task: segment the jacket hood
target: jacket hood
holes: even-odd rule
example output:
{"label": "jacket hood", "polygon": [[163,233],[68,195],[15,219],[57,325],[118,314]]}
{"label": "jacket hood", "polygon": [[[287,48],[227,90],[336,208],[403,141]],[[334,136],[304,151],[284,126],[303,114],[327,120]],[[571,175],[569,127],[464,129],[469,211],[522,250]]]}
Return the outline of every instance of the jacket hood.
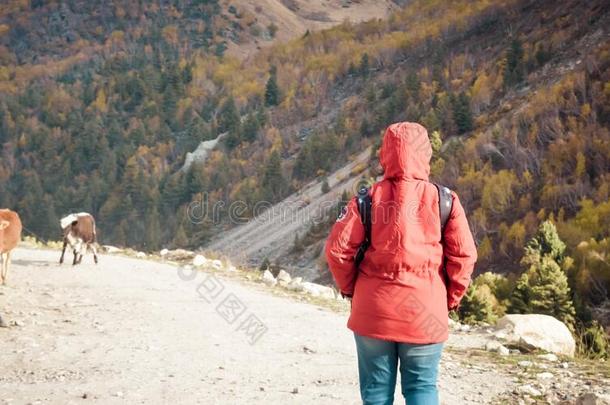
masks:
{"label": "jacket hood", "polygon": [[416,179],[428,181],[430,170],[430,161],[432,154],[432,150],[427,131],[422,125],[416,123],[406,122],[391,124],[385,131],[380,152],[380,163],[384,170],[384,179]]}

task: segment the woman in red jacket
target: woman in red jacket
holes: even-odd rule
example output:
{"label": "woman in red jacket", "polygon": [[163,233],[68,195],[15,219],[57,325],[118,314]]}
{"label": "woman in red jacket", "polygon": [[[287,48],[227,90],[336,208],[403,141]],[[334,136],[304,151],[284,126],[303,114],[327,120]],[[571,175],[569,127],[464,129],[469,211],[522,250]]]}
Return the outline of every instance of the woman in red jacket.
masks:
{"label": "woman in red jacket", "polygon": [[358,269],[353,258],[366,235],[355,198],[351,201],[335,224],[326,244],[326,255],[329,267],[342,294],[352,298],[352,311],[347,325],[355,334],[358,357],[361,396],[364,404],[393,404],[398,364],[400,363],[402,392],[408,405],[438,404],[437,373],[443,343],[448,337],[448,311],[457,307],[468,286],[477,256],[476,249],[464,211],[456,194],[452,193],[452,208],[442,236],[439,208],[439,196],[437,187],[428,181],[432,151],[427,132],[424,127],[415,123],[404,122],[391,125],[385,132],[379,156],[385,177],[369,189],[372,202],[371,219],[371,243]]}

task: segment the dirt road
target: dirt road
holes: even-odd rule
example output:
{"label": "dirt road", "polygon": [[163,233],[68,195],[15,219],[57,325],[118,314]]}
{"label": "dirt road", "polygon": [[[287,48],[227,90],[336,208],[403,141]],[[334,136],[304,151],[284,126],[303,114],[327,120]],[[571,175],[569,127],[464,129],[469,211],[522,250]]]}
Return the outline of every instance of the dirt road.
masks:
{"label": "dirt road", "polygon": [[[257,287],[211,273],[182,274],[172,265],[111,255],[101,256],[99,265],[94,266],[89,255],[80,267],[57,264],[59,252],[21,248],[14,252],[14,263],[6,287],[0,287],[0,310],[10,328],[0,328],[0,403],[15,404],[43,403],[62,404],[103,403],[250,404],[359,404],[354,339],[345,326],[346,315],[269,293],[263,286]],[[485,366],[464,369],[453,353],[446,352],[443,357],[441,385],[443,404],[486,403],[499,392],[511,389],[511,379]]]}

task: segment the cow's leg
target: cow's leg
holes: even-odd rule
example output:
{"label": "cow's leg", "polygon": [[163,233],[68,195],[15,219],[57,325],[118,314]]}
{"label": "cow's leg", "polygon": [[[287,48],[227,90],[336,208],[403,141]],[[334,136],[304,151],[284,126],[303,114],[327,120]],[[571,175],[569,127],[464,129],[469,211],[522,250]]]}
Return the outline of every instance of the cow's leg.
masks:
{"label": "cow's leg", "polygon": [[0,284],[3,285],[5,284],[4,279],[5,259],[4,261],[5,253],[0,253]]}
{"label": "cow's leg", "polygon": [[83,242],[80,246],[79,252],[80,256],[79,254],[78,264],[82,263],[83,258],[85,254],[86,254],[88,250],[88,246],[87,243]]}
{"label": "cow's leg", "polygon": [[10,258],[11,254],[11,251],[7,251],[5,255],[4,271],[3,278],[3,284],[5,285],[6,283],[8,272],[11,260]]}
{"label": "cow's leg", "polygon": [[59,263],[62,264],[63,264],[65,251],[66,251],[67,243],[67,239],[65,238],[64,237],[63,244],[62,252]]}
{"label": "cow's leg", "polygon": [[73,251],[73,262],[72,264],[73,266],[77,264],[78,251],[75,248]]}
{"label": "cow's leg", "polygon": [[96,243],[94,243],[90,245],[91,249],[92,250],[95,264],[99,263],[98,262],[97,251],[95,244]]}

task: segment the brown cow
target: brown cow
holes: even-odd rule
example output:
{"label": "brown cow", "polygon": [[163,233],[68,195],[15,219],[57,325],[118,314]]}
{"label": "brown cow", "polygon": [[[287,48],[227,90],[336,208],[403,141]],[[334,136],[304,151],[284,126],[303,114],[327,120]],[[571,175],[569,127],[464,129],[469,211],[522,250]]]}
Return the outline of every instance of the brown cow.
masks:
{"label": "brown cow", "polygon": [[96,247],[97,242],[95,221],[92,215],[88,213],[80,213],[76,214],[71,214],[61,219],[60,223],[64,233],[62,254],[59,263],[62,264],[64,260],[64,255],[68,243],[73,250],[74,257],[72,265],[80,264],[84,254],[87,250],[91,249],[93,253],[95,263],[98,263]]}
{"label": "brown cow", "polygon": [[6,209],[0,209],[0,283],[4,285],[5,284],[10,264],[10,258],[11,252],[21,240],[22,224],[18,214],[16,212]]}

